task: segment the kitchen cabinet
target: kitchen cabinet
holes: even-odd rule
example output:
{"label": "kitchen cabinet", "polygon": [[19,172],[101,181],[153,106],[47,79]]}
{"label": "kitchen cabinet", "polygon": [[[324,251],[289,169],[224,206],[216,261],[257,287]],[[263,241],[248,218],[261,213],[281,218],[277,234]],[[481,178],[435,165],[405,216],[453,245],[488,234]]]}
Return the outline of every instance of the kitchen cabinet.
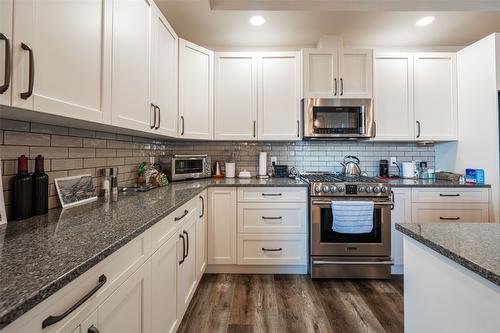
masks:
{"label": "kitchen cabinet", "polygon": [[414,99],[416,130],[416,140],[457,140],[457,120],[458,116],[457,97],[457,76],[456,53],[449,53],[436,52],[432,53],[418,53],[414,54]]}
{"label": "kitchen cabinet", "polygon": [[256,57],[253,53],[233,52],[224,52],[215,54],[215,106],[214,115],[215,119],[214,138],[220,140],[256,140],[257,136],[257,64],[258,62]]}
{"label": "kitchen cabinet", "polygon": [[113,5],[113,69],[112,102],[112,124],[118,126],[143,131],[149,131],[151,126],[150,113],[152,107],[150,101],[150,89],[151,73],[150,69],[151,49],[151,22],[153,5],[151,0],[114,0]]}
{"label": "kitchen cabinet", "polygon": [[259,140],[297,140],[301,139],[300,108],[301,79],[300,72],[300,54],[296,52],[279,52],[262,54],[258,58],[258,119],[257,124]]}
{"label": "kitchen cabinet", "polygon": [[[110,122],[111,99],[112,19],[112,11],[115,11],[113,20],[117,22],[116,28],[123,26],[118,23],[126,19],[132,33],[142,21],[140,9],[124,18],[120,9],[124,7],[140,7],[133,4],[144,1],[115,1],[115,9],[110,1],[99,0],[79,1],[56,1],[16,0],[13,22],[14,39],[12,43],[13,54],[12,69],[12,105],[18,107],[66,117],[106,123]],[[121,77],[123,85],[140,88],[142,82],[133,76],[126,78]],[[129,56],[144,52],[140,46],[147,46],[140,44],[134,44],[134,48],[122,53]],[[135,42],[140,42],[133,37],[141,32],[131,34],[126,32],[126,37]],[[119,58],[115,56],[113,62],[124,65]],[[10,2],[2,1],[2,9],[9,6]],[[7,23],[2,12],[2,26]],[[119,41],[123,34],[114,37]],[[144,69],[139,66],[138,71]]]}
{"label": "kitchen cabinet", "polygon": [[179,318],[182,318],[196,289],[197,284],[196,255],[196,230],[198,219],[198,211],[195,210],[188,213],[178,231],[179,236],[178,245],[178,268],[177,272],[178,276],[177,289],[177,314]]}
{"label": "kitchen cabinet", "polygon": [[0,105],[11,105],[11,67],[12,47],[12,36],[13,0],[4,0],[0,2]]}
{"label": "kitchen cabinet", "polygon": [[344,48],[341,52],[341,56],[339,59],[339,70],[340,98],[371,98],[372,96],[373,51],[369,49],[352,49]]}
{"label": "kitchen cabinet", "polygon": [[198,197],[199,206],[198,211],[198,221],[196,227],[196,262],[197,280],[199,281],[204,273],[206,269],[207,265],[207,228],[208,224],[207,209],[207,192],[205,189]]}
{"label": "kitchen cabinet", "polygon": [[154,4],[152,13],[151,32],[151,46],[152,50],[151,59],[151,64],[152,68],[151,75],[151,102],[154,106],[150,109],[152,113],[152,131],[159,134],[173,137],[177,137],[178,113],[178,38],[175,32],[158,8]]}
{"label": "kitchen cabinet", "polygon": [[213,119],[213,52],[183,39],[179,39],[179,135],[181,138],[198,139],[212,139]]}
{"label": "kitchen cabinet", "polygon": [[372,98],[372,50],[366,49],[332,48],[334,49],[303,49],[303,70],[304,90],[303,94],[305,98]]}
{"label": "kitchen cabinet", "polygon": [[403,274],[403,235],[398,231],[395,228],[396,223],[411,223],[412,213],[412,209],[411,188],[392,188],[394,205],[391,214],[391,256],[394,262],[394,264],[391,269],[391,274]]}
{"label": "kitchen cabinet", "polygon": [[152,333],[171,333],[175,331],[180,321],[177,309],[177,297],[172,297],[172,295],[177,289],[177,269],[180,255],[178,243],[179,238],[176,233],[157,250],[153,255],[151,260],[152,264],[152,296]]}
{"label": "kitchen cabinet", "polygon": [[97,309],[98,322],[97,328],[102,332],[145,333],[151,332],[151,297],[152,293],[151,284],[151,260],[149,259],[136,271],[107,299]]}
{"label": "kitchen cabinet", "polygon": [[392,53],[376,52],[374,56],[374,95],[373,99],[376,128],[376,135],[375,140],[411,141],[415,139],[415,128],[413,102],[413,53]]}
{"label": "kitchen cabinet", "polygon": [[208,264],[236,264],[237,259],[236,255],[237,217],[237,196],[235,187],[229,187],[225,188],[209,188],[208,194]]}

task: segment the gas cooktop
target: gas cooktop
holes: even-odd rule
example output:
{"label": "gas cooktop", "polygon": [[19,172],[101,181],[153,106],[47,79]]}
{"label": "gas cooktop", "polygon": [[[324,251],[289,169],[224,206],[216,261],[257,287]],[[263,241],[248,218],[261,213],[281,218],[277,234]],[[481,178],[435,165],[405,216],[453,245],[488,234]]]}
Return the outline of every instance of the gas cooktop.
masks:
{"label": "gas cooktop", "polygon": [[301,179],[302,179],[310,184],[310,196],[333,196],[356,197],[389,197],[391,192],[389,184],[375,177],[361,176],[349,177],[342,174],[330,173],[321,173],[305,173],[300,175]]}

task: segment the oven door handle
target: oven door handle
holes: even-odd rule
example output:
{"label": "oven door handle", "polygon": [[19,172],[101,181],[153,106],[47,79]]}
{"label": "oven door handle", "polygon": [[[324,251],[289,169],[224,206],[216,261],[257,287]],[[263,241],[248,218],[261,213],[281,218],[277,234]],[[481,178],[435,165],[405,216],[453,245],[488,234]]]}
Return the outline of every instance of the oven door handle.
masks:
{"label": "oven door handle", "polygon": [[[332,205],[330,204],[334,201],[315,200],[314,200],[312,201],[312,205]],[[375,202],[374,205],[377,206],[390,206],[394,205],[394,202],[392,201],[386,201],[382,202]]]}
{"label": "oven door handle", "polygon": [[385,261],[367,262],[347,261],[338,261],[318,260],[313,260],[313,265],[329,265],[333,264],[338,265],[392,265],[395,263],[391,260]]}

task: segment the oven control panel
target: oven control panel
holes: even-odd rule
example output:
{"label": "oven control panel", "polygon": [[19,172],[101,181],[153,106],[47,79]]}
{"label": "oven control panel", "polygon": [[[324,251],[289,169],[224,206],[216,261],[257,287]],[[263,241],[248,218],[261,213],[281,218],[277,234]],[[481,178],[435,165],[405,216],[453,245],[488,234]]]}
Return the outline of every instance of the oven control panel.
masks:
{"label": "oven control panel", "polygon": [[390,185],[382,183],[362,184],[355,184],[333,183],[311,183],[311,196],[348,196],[379,197],[390,196],[391,191],[390,189]]}

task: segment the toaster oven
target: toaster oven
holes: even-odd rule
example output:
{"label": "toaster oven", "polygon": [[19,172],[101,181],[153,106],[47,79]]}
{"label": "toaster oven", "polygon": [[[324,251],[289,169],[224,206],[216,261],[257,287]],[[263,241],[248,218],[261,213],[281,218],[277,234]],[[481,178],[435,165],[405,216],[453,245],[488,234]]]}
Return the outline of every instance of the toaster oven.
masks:
{"label": "toaster oven", "polygon": [[170,181],[174,181],[192,179],[207,178],[211,176],[211,158],[207,155],[194,155],[196,154],[186,155],[177,154],[164,159],[163,162],[164,168]]}

